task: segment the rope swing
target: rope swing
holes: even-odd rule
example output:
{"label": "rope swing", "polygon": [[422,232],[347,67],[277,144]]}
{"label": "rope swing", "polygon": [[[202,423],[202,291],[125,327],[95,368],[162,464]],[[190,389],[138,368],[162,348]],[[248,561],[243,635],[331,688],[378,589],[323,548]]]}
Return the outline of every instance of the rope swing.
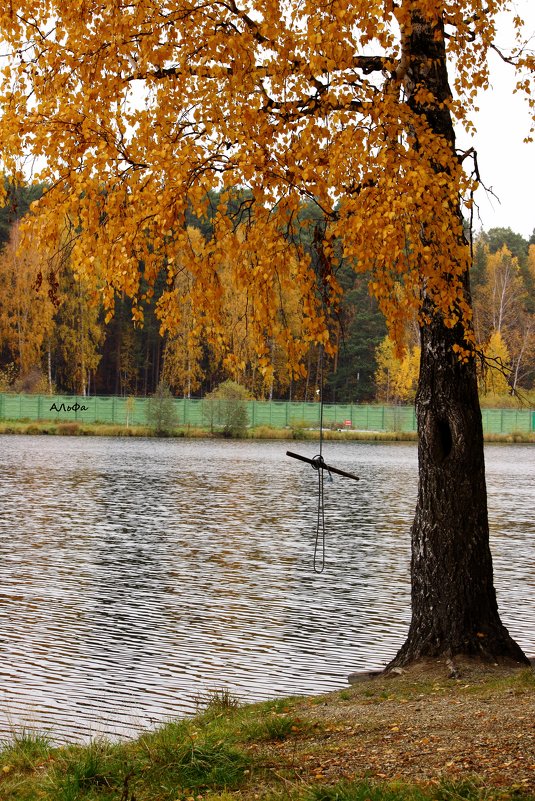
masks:
{"label": "rope swing", "polygon": [[[332,483],[332,474],[338,475],[358,481],[358,477],[352,473],[339,469],[327,464],[323,457],[323,420],[324,398],[324,347],[320,344],[319,363],[319,370],[320,436],[319,453],[311,459],[290,451],[285,452],[287,456],[309,464],[318,472],[318,501],[313,568],[315,573],[322,573],[325,568],[326,540],[324,494],[324,480],[326,471]],[[314,233],[314,242],[317,258],[317,286],[326,319],[329,318],[330,303],[329,292],[329,280],[333,272],[330,260],[325,253],[323,245],[325,230],[318,221]]]}
{"label": "rope swing", "polygon": [[[332,474],[335,474],[358,481],[359,477],[349,472],[339,469],[327,464],[323,457],[323,407],[324,403],[323,396],[323,346],[320,353],[320,440],[319,453],[311,459],[290,451],[285,452],[287,456],[309,464],[318,472],[318,500],[313,567],[315,573],[322,574],[325,568],[326,546],[325,512],[324,499],[324,480],[326,470],[331,482],[333,481]],[[321,549],[321,557],[317,556]]]}

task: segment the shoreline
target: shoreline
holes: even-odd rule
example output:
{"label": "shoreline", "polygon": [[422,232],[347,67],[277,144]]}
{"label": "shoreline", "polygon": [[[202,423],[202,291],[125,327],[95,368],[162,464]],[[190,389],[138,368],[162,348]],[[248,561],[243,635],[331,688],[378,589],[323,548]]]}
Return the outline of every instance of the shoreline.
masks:
{"label": "shoreline", "polygon": [[200,711],[195,716],[170,722],[125,741],[93,740],[85,744],[52,745],[45,735],[24,730],[0,745],[0,797],[13,801],[85,799],[97,801],[283,801],[529,801],[535,794],[535,730],[532,713],[535,696],[535,670],[513,664],[493,665],[471,660],[462,661],[458,678],[448,678],[447,660],[432,660],[406,668],[396,676],[381,675],[321,696],[280,698],[262,703],[241,705],[226,689],[215,690],[202,699]]}
{"label": "shoreline", "polygon": [[[247,429],[245,436],[233,438],[224,436],[221,432],[211,431],[207,428],[200,428],[189,426],[177,427],[171,432],[162,435],[147,426],[133,426],[63,421],[7,421],[0,421],[0,435],[32,435],[134,437],[143,437],[167,439],[183,438],[196,439],[200,438],[254,440],[319,440],[320,434],[319,429],[287,428],[278,428],[266,426],[259,426]],[[396,442],[418,442],[417,432],[397,431],[337,430],[323,429],[323,439],[329,441]],[[535,444],[535,432],[514,432],[509,434],[484,434],[485,443],[522,444]]]}

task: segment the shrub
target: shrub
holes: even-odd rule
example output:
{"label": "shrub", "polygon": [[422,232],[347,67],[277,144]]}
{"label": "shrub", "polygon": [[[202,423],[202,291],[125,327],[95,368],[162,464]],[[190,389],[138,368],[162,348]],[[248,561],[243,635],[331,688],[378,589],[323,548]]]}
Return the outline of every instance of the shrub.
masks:
{"label": "shrub", "polygon": [[200,695],[197,701],[199,709],[204,709],[205,717],[216,716],[221,714],[236,711],[240,706],[240,702],[239,698],[226,688],[208,691],[205,695]]}
{"label": "shrub", "polygon": [[58,424],[57,429],[57,433],[61,435],[75,436],[80,434],[80,427],[79,423],[75,422],[66,422]]}
{"label": "shrub", "polygon": [[53,388],[49,386],[48,379],[38,366],[32,366],[29,370],[19,376],[13,381],[12,388],[16,393],[33,394],[48,394]]}
{"label": "shrub", "polygon": [[220,428],[224,436],[237,438],[245,436],[248,423],[248,414],[246,402],[250,397],[248,390],[232,380],[227,380],[206,396],[204,406],[204,415],[211,427],[212,432],[216,428]]}
{"label": "shrub", "polygon": [[155,392],[149,400],[147,411],[147,420],[149,425],[157,436],[166,436],[172,433],[173,429],[177,426],[178,422],[173,396],[168,384],[164,382],[160,382]]}

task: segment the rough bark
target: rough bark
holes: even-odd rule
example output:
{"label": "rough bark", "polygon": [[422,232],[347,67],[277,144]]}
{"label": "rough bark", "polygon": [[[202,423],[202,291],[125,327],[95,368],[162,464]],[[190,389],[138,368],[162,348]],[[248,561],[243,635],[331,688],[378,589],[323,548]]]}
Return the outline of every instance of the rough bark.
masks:
{"label": "rough bark", "polygon": [[493,570],[489,538],[482,427],[474,362],[461,363],[450,347],[461,337],[461,331],[447,329],[436,316],[431,324],[421,329],[422,351],[417,406],[419,441],[419,483],[417,505],[412,531],[412,619],[407,640],[389,667],[406,664],[426,657],[463,655],[478,656],[495,661],[503,657],[528,664],[528,659],[510,636],[500,619],[493,581]]}
{"label": "rough bark", "polygon": [[[419,384],[416,403],[419,439],[419,483],[417,505],[412,531],[412,620],[406,642],[387,669],[429,657],[477,656],[490,660],[511,659],[520,663],[529,663],[522,650],[510,636],[500,620],[494,586],[489,536],[482,428],[474,358],[462,363],[452,348],[453,344],[466,345],[462,325],[448,328],[428,297],[423,303],[428,322],[421,325],[421,358]],[[405,86],[409,102],[416,113],[423,114],[432,129],[450,144],[452,160],[456,158],[454,130],[449,109],[438,106],[450,96],[443,31],[440,19],[432,23],[413,14],[411,27],[404,43],[407,72]],[[419,107],[413,96],[415,88],[423,83],[438,101],[434,107]],[[470,295],[467,274],[464,278],[465,292]]]}

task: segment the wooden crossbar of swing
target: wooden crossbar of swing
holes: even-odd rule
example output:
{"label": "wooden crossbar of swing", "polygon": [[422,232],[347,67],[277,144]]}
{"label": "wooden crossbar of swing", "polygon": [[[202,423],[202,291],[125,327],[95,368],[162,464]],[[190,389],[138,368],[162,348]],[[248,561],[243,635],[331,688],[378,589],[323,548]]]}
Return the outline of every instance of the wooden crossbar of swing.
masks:
{"label": "wooden crossbar of swing", "polygon": [[297,454],[293,452],[287,451],[286,455],[292,458],[302,461],[311,465],[316,469],[322,469],[326,470],[330,473],[336,474],[345,477],[358,481],[359,477],[351,473],[331,466],[325,463],[322,457],[317,457],[313,459]]}

